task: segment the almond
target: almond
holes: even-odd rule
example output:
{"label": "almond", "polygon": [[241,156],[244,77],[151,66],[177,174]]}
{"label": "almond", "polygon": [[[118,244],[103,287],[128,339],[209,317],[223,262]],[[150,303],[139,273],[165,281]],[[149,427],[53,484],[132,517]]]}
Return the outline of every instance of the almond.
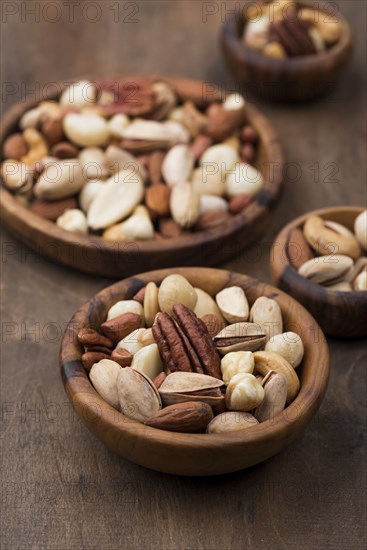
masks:
{"label": "almond", "polygon": [[20,161],[22,157],[26,155],[28,151],[27,144],[23,138],[22,134],[18,133],[19,134],[14,134],[8,137],[5,141],[3,147],[3,154],[5,158]]}
{"label": "almond", "polygon": [[148,160],[148,171],[150,180],[153,184],[162,182],[162,165],[164,157],[164,153],[161,151],[154,151],[149,155]]}
{"label": "almond", "polygon": [[123,339],[135,330],[142,326],[142,316],[131,312],[128,312],[103,323],[101,326],[101,330],[105,336],[110,339],[115,343]]}
{"label": "almond", "polygon": [[170,199],[171,189],[166,185],[162,183],[157,183],[147,188],[145,192],[145,204],[155,215],[162,216],[170,214]]}
{"label": "almond", "polygon": [[213,418],[213,413],[211,408],[208,404],[201,402],[185,402],[168,406],[161,410],[151,415],[144,423],[148,425],[160,429],[179,432],[195,432],[204,430]]}
{"label": "almond", "polygon": [[85,327],[80,329],[77,336],[80,343],[86,346],[103,346],[107,348],[113,348],[113,342],[108,338],[100,334],[95,330],[91,328]]}
{"label": "almond", "polygon": [[92,351],[87,351],[82,355],[81,360],[84,368],[89,372],[94,364],[104,359],[111,359],[110,355],[102,352]]}
{"label": "almond", "polygon": [[64,137],[63,126],[62,118],[49,118],[43,122],[41,126],[41,131],[49,145],[52,146],[62,141]]}
{"label": "almond", "polygon": [[117,363],[122,367],[127,367],[131,365],[133,359],[133,355],[127,350],[123,348],[118,348],[114,350],[113,349],[111,356],[111,360],[113,360]]}

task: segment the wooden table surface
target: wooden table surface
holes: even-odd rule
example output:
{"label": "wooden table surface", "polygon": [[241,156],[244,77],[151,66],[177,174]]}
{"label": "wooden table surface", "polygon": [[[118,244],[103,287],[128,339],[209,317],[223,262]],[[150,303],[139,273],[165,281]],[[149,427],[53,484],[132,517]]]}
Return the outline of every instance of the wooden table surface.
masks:
{"label": "wooden table surface", "polygon": [[[305,434],[275,458],[241,473],[209,479],[178,478],[151,472],[113,455],[96,440],[75,416],[64,393],[58,369],[58,349],[63,325],[80,305],[110,281],[76,273],[42,259],[16,242],[4,229],[2,236],[2,406],[1,421],[2,473],[2,549],[106,550],[125,549],[195,550],[200,549],[361,549],[366,547],[366,469],[365,464],[366,348],[364,342],[329,341],[331,354],[331,377],[326,399]],[[90,2],[74,2],[2,1],[2,71],[3,109],[50,83],[87,73],[157,73],[198,78],[239,90],[224,65],[218,45],[218,32],[223,19],[235,2],[155,1],[129,2],[104,1]],[[337,3],[351,21],[356,37],[354,58],[337,90],[321,101],[298,107],[276,106],[253,100],[270,118],[282,137],[289,163],[283,196],[272,224],[262,241],[225,266],[269,281],[268,256],[270,243],[284,223],[305,211],[323,206],[342,204],[366,204],[365,96],[366,4],[363,0],[344,0]]]}

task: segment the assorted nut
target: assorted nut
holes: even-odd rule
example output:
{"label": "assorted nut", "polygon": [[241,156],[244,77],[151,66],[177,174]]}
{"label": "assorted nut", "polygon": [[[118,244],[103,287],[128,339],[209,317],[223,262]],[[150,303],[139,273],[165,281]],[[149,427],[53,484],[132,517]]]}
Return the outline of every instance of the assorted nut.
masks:
{"label": "assorted nut", "polygon": [[[76,82],[62,92],[59,101],[47,101],[24,113],[19,122],[19,130],[4,141],[1,174],[4,185],[35,213],[57,223],[59,227],[70,232],[97,235],[108,241],[145,240],[174,238],[189,231],[195,232],[219,226],[246,208],[265,185],[262,175],[255,166],[258,136],[253,127],[247,122],[246,103],[237,93],[229,96],[222,102],[213,102],[200,109],[191,101],[181,102],[173,87],[166,83],[142,78],[130,83],[125,80],[95,84],[88,81]],[[43,208],[37,207],[40,200],[45,203]],[[144,205],[143,213],[135,210]],[[65,199],[73,200],[71,208]]]}
{"label": "assorted nut", "polygon": [[300,275],[315,283],[326,287],[327,289],[340,292],[367,291],[367,209],[356,217],[354,225],[354,231],[336,222],[324,219],[319,216],[313,215],[308,218],[301,229],[297,228],[292,231],[287,244],[287,254],[290,262]]}
{"label": "assorted nut", "polygon": [[331,17],[317,5],[302,7],[294,0],[272,0],[274,1],[254,4],[246,11],[247,19],[243,34],[243,42],[252,49],[261,53],[266,56],[278,59],[283,59],[290,57],[314,55],[333,47],[340,39],[342,30],[339,21]]}
{"label": "assorted nut", "polygon": [[[250,306],[244,290],[237,286],[226,287],[213,297],[201,289],[193,287],[183,275],[170,274],[158,286],[151,281],[131,299],[118,301],[111,306],[98,329],[85,327],[79,330],[78,339],[84,350],[82,362],[97,392],[112,406],[130,418],[159,429],[181,432],[219,433],[244,429],[272,419],[294,400],[300,390],[300,382],[295,370],[302,362],[304,351],[301,337],[293,332],[283,332],[283,323],[281,311],[276,301],[265,296],[260,297]],[[257,323],[247,319],[257,318]]]}

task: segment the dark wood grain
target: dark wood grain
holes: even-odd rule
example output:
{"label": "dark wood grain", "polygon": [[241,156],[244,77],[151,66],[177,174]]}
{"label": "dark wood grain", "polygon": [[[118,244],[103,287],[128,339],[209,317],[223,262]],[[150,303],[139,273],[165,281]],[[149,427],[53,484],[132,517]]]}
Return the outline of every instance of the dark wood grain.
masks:
{"label": "dark wood grain", "polygon": [[[276,59],[265,56],[245,45],[241,39],[246,22],[242,14],[246,13],[246,6],[254,3],[249,1],[240,10],[230,16],[223,26],[222,33],[222,46],[225,57],[229,65],[238,79],[250,87],[255,93],[273,101],[300,102],[316,98],[326,92],[330,92],[330,88],[338,81],[352,53],[353,41],[352,31],[348,22],[341,12],[334,12],[333,19],[337,18],[341,27],[341,36],[339,41],[329,49],[318,54],[301,57],[290,57],[283,59]],[[328,9],[319,15],[324,19],[332,18]],[[315,6],[313,2],[297,2],[301,6]],[[322,1],[317,5],[322,8]]]}
{"label": "dark wood grain", "polygon": [[[304,434],[274,458],[237,474],[201,479],[180,478],[148,471],[108,451],[81,423],[65,395],[57,362],[62,328],[76,309],[109,283],[106,279],[89,277],[42,259],[2,231],[2,312],[1,379],[2,413],[1,431],[2,513],[1,546],[8,550],[118,550],[236,549],[361,550],[366,548],[366,452],[366,342],[349,342],[329,339],[331,358],[331,376],[325,400]],[[366,204],[364,175],[366,171],[365,124],[366,3],[356,0],[342,0],[337,4],[351,23],[355,40],[354,57],[336,88],[322,100],[302,106],[270,105],[250,96],[248,89],[232,80],[221,55],[217,37],[225,17],[237,2],[216,3],[213,15],[203,13],[202,2],[139,2],[139,23],[115,22],[109,1],[101,2],[103,13],[100,22],[93,24],[82,18],[79,8],[70,24],[66,12],[58,23],[36,22],[32,16],[22,23],[20,10],[2,26],[1,41],[2,78],[13,90],[5,94],[0,108],[4,111],[20,99],[30,97],[33,83],[55,82],[95,71],[97,65],[106,74],[119,72],[148,74],[157,73],[207,80],[217,87],[239,90],[268,116],[285,144],[288,163],[284,193],[268,230],[262,240],[227,263],[225,268],[270,281],[268,262],[271,243],[285,223],[312,209],[341,204]]]}
{"label": "dark wood grain", "polygon": [[304,223],[309,216],[316,215],[328,220],[340,223],[352,231],[356,217],[364,210],[360,207],[332,207],[307,213],[297,218],[285,226],[275,239],[276,244],[271,251],[271,268],[274,284],[292,296],[309,310],[318,322],[325,333],[331,336],[345,338],[361,338],[367,336],[367,294],[363,292],[338,292],[329,290],[321,285],[317,285],[300,276],[290,263],[288,249],[293,228],[302,228]]}

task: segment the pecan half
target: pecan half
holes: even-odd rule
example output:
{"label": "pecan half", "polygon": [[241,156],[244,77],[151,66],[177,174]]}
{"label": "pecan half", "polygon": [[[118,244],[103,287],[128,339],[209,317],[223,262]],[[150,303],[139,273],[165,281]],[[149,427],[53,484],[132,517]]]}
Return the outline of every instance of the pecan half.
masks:
{"label": "pecan half", "polygon": [[315,46],[309,34],[307,25],[304,21],[297,19],[293,20],[285,19],[281,21],[271,23],[271,31],[278,39],[287,52],[289,56],[302,56],[317,53]]}

